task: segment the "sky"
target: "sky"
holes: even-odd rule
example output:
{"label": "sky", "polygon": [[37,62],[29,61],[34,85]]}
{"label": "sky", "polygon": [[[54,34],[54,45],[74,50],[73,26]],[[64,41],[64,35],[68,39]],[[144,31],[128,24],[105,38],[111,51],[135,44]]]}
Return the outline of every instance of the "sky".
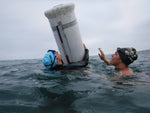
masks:
{"label": "sky", "polygon": [[90,56],[98,54],[98,48],[100,48],[107,54],[111,54],[115,52],[117,47],[133,47],[137,49],[137,51],[148,49],[150,49],[150,43],[149,45],[150,39],[150,10],[149,3],[150,5],[150,0],[81,0],[22,0],[0,0],[0,60],[26,59],[35,59],[42,58],[48,49],[58,50],[56,42],[51,28],[47,18],[45,17],[44,12],[49,9],[58,4],[73,3],[75,4],[75,12],[81,35],[83,43],[86,45],[90,52]]}

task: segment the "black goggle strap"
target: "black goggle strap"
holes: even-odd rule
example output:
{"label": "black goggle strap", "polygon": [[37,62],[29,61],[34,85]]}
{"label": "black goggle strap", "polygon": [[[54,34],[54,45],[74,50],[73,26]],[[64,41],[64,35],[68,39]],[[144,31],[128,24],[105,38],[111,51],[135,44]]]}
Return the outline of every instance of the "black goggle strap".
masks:
{"label": "black goggle strap", "polygon": [[52,52],[54,55],[56,51],[54,50],[49,50],[46,52]]}
{"label": "black goggle strap", "polygon": [[[52,68],[55,61],[56,57],[56,54],[54,58],[54,59],[51,65]],[[51,59],[51,61],[52,61],[52,60]]]}

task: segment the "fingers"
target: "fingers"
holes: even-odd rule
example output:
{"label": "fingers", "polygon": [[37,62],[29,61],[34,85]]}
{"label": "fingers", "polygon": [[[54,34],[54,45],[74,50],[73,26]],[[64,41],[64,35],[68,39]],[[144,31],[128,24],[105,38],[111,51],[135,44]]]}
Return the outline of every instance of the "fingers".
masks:
{"label": "fingers", "polygon": [[99,56],[102,60],[102,52],[101,48],[98,48],[100,52],[101,53],[98,53]]}
{"label": "fingers", "polygon": [[84,49],[87,49],[84,43],[83,42]]}
{"label": "fingers", "polygon": [[103,55],[105,54],[103,52],[100,47],[99,50],[102,56]]}
{"label": "fingers", "polygon": [[101,56],[98,52],[98,54],[101,60],[103,58]]}
{"label": "fingers", "polygon": [[99,48],[98,49],[101,53],[101,48]]}
{"label": "fingers", "polygon": [[101,49],[100,47],[99,49],[100,53],[98,53],[99,57],[103,60],[105,59],[105,57],[104,53]]}
{"label": "fingers", "polygon": [[101,48],[98,48],[98,49],[100,52],[99,54],[98,52],[99,57],[101,57],[101,52]]}

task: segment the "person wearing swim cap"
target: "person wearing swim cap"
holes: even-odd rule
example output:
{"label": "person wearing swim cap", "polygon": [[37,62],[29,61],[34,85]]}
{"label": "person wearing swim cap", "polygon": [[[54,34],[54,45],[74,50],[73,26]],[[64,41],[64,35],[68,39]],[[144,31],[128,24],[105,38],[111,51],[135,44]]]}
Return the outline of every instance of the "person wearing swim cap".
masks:
{"label": "person wearing swim cap", "polygon": [[63,65],[63,62],[62,57],[57,51],[53,50],[48,50],[48,51],[45,55],[43,59],[43,63],[46,68],[49,69],[61,69],[68,68],[69,69],[70,68],[83,67],[87,65],[88,65],[89,57],[89,51],[84,44],[85,52],[85,54],[83,60],[78,62],[76,62],[69,64],[66,66]]}
{"label": "person wearing swim cap", "polygon": [[105,56],[104,52],[99,48],[100,53],[98,54],[102,61],[103,60],[107,65],[111,65],[116,66],[114,67],[120,71],[123,76],[127,76],[134,75],[134,72],[127,66],[129,65],[135,61],[138,57],[137,52],[136,54],[136,49],[134,48],[117,48],[117,50],[113,55],[112,53],[112,57],[111,61],[108,61]]}
{"label": "person wearing swim cap", "polygon": [[59,65],[62,65],[62,60],[61,62],[62,57],[61,56],[57,51],[53,50],[48,50],[48,51],[45,55],[43,59],[43,64],[44,64],[46,68],[53,68]]}

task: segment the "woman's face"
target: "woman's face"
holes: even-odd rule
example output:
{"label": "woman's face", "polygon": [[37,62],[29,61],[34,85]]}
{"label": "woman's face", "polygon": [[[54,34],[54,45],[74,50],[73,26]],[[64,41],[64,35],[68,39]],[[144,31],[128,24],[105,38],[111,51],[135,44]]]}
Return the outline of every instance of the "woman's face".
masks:
{"label": "woman's face", "polygon": [[57,61],[57,65],[62,65],[62,57],[57,51],[56,53]]}
{"label": "woman's face", "polygon": [[114,52],[116,53],[112,54],[112,61],[111,59],[110,63],[115,66],[119,64],[121,61],[120,57],[118,52]]}

